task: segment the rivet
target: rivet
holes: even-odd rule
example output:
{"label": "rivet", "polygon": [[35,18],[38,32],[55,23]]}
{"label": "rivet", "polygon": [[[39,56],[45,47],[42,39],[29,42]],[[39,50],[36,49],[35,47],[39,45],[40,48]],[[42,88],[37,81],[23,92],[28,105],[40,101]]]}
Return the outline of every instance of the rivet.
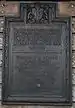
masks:
{"label": "rivet", "polygon": [[4,28],[1,28],[1,32],[3,29]]}
{"label": "rivet", "polygon": [[5,4],[4,3],[0,6],[5,7]]}
{"label": "rivet", "polygon": [[72,3],[71,7],[73,8],[74,6]]}
{"label": "rivet", "polygon": [[37,84],[37,87],[40,87],[40,84]]}
{"label": "rivet", "polygon": [[2,15],[4,12],[5,11],[1,11]]}
{"label": "rivet", "polygon": [[1,21],[1,24],[5,23],[3,22],[5,21]]}
{"label": "rivet", "polygon": [[0,38],[0,43],[2,43],[2,38]]}

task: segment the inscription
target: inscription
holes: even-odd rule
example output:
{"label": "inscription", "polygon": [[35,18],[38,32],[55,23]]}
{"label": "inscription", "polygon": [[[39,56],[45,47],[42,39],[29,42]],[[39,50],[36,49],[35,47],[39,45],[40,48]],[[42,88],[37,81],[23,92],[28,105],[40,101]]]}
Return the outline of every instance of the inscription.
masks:
{"label": "inscription", "polygon": [[[42,56],[17,56],[17,61],[18,59],[17,64],[18,68],[17,66],[17,68],[20,70],[31,69],[30,70],[32,69],[30,68],[36,69],[40,69],[38,68],[43,69],[41,68],[49,70],[47,69],[50,68],[51,68],[51,64],[53,68],[54,66],[55,68],[52,69],[58,68],[57,64],[55,67],[54,62],[53,65],[51,60],[56,60],[54,61],[58,60],[58,56],[56,55],[46,56],[40,55]],[[21,64],[18,65],[19,62]],[[56,64],[56,63],[55,62],[55,64]],[[49,66],[50,66],[50,67],[49,68]],[[52,71],[52,70],[51,69],[51,71]],[[22,71],[20,71],[20,72],[21,72]]]}
{"label": "inscription", "polygon": [[[14,74],[13,78],[14,76],[14,81],[16,81],[12,83],[15,85],[15,90],[14,88],[15,92],[18,88],[18,92],[22,91],[23,94],[30,95],[28,94],[33,95],[39,95],[40,93],[40,97],[42,94],[46,95],[44,94],[50,94],[50,92],[54,94],[55,93],[57,92],[58,94],[58,88],[60,89],[60,88],[61,84],[60,83],[57,76],[61,69],[60,68],[60,64],[61,64],[59,59],[60,55],[61,54],[57,54],[51,53],[53,54],[49,53],[51,54],[42,54],[34,55],[33,53],[33,56],[29,55],[24,55],[26,54],[19,56],[21,55],[17,55],[14,57],[17,57],[13,59],[15,63],[13,69],[15,70],[13,70],[15,74]],[[24,82],[24,86],[21,86],[21,81]],[[55,85],[57,85],[56,89],[55,90]],[[58,86],[59,84],[60,84],[60,85],[59,87]],[[48,84],[49,82],[49,86]]]}
{"label": "inscription", "polygon": [[14,29],[14,45],[18,45],[16,46],[23,45],[33,45],[33,47],[39,46],[42,47],[40,46],[53,45],[57,45],[57,46],[61,45],[61,32],[60,28],[58,29],[23,29],[19,28],[21,29]]}

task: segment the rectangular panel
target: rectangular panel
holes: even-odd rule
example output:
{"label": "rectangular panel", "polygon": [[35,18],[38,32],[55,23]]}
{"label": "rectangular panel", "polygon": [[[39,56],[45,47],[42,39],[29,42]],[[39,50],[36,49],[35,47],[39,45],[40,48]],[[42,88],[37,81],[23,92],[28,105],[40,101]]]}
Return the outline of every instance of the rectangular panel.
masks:
{"label": "rectangular panel", "polygon": [[70,58],[71,54],[70,31],[70,18],[59,18],[55,16],[56,12],[56,3],[49,3],[44,2],[40,3],[21,3],[21,17],[19,18],[6,18],[5,32],[4,39],[4,58],[3,67],[4,65],[3,72],[3,85],[2,100],[3,104],[7,104],[16,103],[20,102],[20,104],[26,103],[35,104],[62,104],[66,104],[71,105],[71,97],[72,99],[71,92],[72,94],[71,87],[71,67]]}
{"label": "rectangular panel", "polygon": [[[19,25],[16,24],[15,25],[14,24],[15,28],[11,28],[11,32],[10,35],[12,32],[13,37],[10,38],[13,39],[11,42],[13,45],[12,50],[13,48],[13,52],[17,51],[20,52],[18,51],[33,52],[37,52],[37,51],[41,52],[48,51],[48,52],[50,51],[54,51],[58,52],[59,50],[59,53],[62,46],[62,38],[65,38],[61,36],[64,35],[65,31],[64,32],[63,34],[63,27],[61,27],[61,24],[51,24],[50,26],[48,25],[40,26],[42,25],[38,26],[34,26],[34,24],[31,28],[31,26],[27,26],[27,24],[24,28],[24,25],[20,25],[21,26],[19,27],[18,27]],[[62,31],[62,35],[61,33]]]}
{"label": "rectangular panel", "polygon": [[[16,54],[18,53],[13,54],[12,63],[13,63],[12,72],[13,70],[12,77],[12,82],[11,91],[11,95],[21,95],[30,97],[31,96],[33,97],[34,96],[36,97],[37,96],[41,98],[42,96],[47,97],[51,97],[53,95],[57,97],[61,95],[62,93],[63,95],[62,86],[63,86],[62,83],[63,79],[62,77],[64,73],[59,72],[62,71],[63,71],[61,65],[60,60],[56,60],[61,58],[60,55],[59,53],[59,55],[51,52],[52,53],[34,53],[36,54],[32,53],[20,53]],[[55,63],[56,61],[57,65],[55,65]],[[58,74],[59,76],[59,80],[58,79]],[[55,71],[56,68],[56,73]],[[60,80],[60,83],[59,81]]]}

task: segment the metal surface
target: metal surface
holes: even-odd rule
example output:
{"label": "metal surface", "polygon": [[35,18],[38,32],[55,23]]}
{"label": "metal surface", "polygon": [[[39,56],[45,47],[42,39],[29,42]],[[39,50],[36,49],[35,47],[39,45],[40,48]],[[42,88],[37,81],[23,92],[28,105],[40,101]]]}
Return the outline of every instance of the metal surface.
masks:
{"label": "metal surface", "polygon": [[51,104],[52,105],[56,104],[65,105],[71,105],[72,96],[71,93],[71,45],[70,22],[70,18],[67,17],[63,18],[59,18],[56,16],[56,12],[57,8],[56,7],[56,3],[52,2],[30,3],[31,2],[27,3],[21,3],[20,6],[21,11],[20,18],[10,17],[6,17],[5,20],[4,39],[4,43],[3,64],[3,72],[2,89],[3,87],[2,94],[2,103],[5,104],[12,104],[10,103],[17,104],[17,103],[24,104],[40,104],[47,105]]}

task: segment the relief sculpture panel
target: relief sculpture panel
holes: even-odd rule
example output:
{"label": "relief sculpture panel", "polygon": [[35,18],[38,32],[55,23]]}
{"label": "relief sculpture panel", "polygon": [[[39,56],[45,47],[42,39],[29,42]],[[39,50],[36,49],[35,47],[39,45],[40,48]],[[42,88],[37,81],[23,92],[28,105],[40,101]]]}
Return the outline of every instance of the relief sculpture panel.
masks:
{"label": "relief sculpture panel", "polygon": [[32,5],[27,5],[27,18],[26,22],[29,23],[48,23],[49,21],[49,5],[47,4],[48,5],[44,4],[39,4],[41,5],[37,4],[30,4]]}

